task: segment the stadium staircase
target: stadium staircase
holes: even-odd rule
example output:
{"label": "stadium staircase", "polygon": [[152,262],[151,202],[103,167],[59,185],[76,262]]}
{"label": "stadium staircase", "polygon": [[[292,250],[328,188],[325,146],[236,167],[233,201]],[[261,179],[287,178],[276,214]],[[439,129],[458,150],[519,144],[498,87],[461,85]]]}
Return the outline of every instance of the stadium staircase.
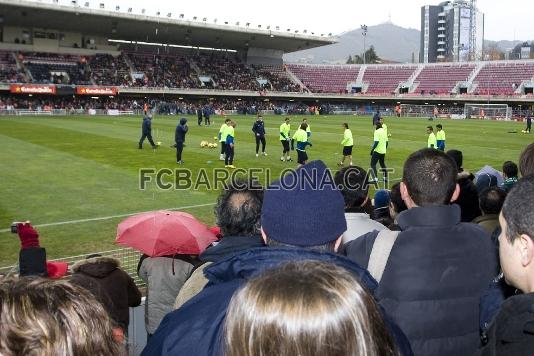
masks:
{"label": "stadium staircase", "polygon": [[290,67],[285,66],[285,70],[288,78],[294,83],[297,85],[298,85],[306,92],[311,93],[311,92],[303,82],[288,68]]}
{"label": "stadium staircase", "polygon": [[467,92],[470,94],[474,93],[478,86],[478,85],[479,84],[474,82],[475,79],[486,64],[485,62],[479,62],[476,66],[475,68],[468,78],[466,82],[466,83],[468,90]]}
{"label": "stadium staircase", "polygon": [[424,64],[419,64],[414,72],[410,77],[406,83],[404,83],[404,86],[409,88],[408,92],[410,93],[414,93],[420,83],[415,82],[418,77],[423,70],[424,68]]}
{"label": "stadium staircase", "polygon": [[134,75],[132,74],[136,72],[136,69],[133,63],[128,56],[129,55],[124,54],[123,59],[129,69],[130,78],[131,78],[133,82],[134,79]]}
{"label": "stadium staircase", "polygon": [[24,78],[26,82],[30,82],[33,81],[33,77],[28,69],[24,64],[18,57],[16,53],[17,52],[11,52],[12,55],[15,61],[17,68],[24,73]]}

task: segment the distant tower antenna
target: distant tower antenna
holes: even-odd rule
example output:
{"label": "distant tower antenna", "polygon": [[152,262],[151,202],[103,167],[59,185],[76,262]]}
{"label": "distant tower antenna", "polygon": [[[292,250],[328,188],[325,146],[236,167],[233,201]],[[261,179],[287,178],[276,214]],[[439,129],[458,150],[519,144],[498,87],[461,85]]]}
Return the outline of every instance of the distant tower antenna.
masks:
{"label": "distant tower antenna", "polygon": [[478,10],[477,5],[477,0],[471,0],[471,33],[470,42],[471,42],[469,47],[470,49],[470,60],[474,61],[477,60],[477,14]]}

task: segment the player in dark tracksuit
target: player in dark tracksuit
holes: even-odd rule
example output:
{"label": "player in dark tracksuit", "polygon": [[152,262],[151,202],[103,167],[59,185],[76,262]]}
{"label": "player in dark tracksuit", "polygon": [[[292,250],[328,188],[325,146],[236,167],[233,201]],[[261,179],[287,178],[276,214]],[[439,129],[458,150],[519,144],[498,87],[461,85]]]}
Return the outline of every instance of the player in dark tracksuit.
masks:
{"label": "player in dark tracksuit", "polygon": [[266,135],[263,118],[260,114],[253,126],[252,131],[254,132],[256,141],[256,157],[258,157],[259,151],[260,141],[262,145],[262,154],[263,156],[267,156],[267,155],[265,151],[266,146],[265,133]]}
{"label": "player in dark tracksuit", "polygon": [[201,126],[202,123],[203,113],[202,107],[199,106],[198,110],[197,108],[197,118],[198,126]]}
{"label": "player in dark tracksuit", "polygon": [[526,122],[527,126],[525,130],[526,133],[531,133],[532,120],[530,112],[529,114],[527,114]]}
{"label": "player in dark tracksuit", "polygon": [[210,126],[210,120],[211,108],[208,106],[207,105],[204,109],[204,112],[205,126]]}
{"label": "player in dark tracksuit", "polygon": [[145,139],[149,139],[148,140],[154,150],[157,146],[154,143],[152,138],[151,131],[151,123],[152,117],[153,116],[149,115],[144,117],[142,125],[142,134],[141,138],[139,142],[139,149],[140,149],[144,148],[142,146]]}
{"label": "player in dark tracksuit", "polygon": [[177,154],[177,162],[178,164],[182,164],[184,163],[182,159],[182,153],[185,140],[185,137],[188,131],[188,128],[186,124],[187,123],[187,119],[183,118],[181,118],[179,124],[176,128],[175,133],[175,139]]}
{"label": "player in dark tracksuit", "polygon": [[377,110],[373,117],[373,126],[375,126],[379,123],[381,116],[380,112],[377,108]]}

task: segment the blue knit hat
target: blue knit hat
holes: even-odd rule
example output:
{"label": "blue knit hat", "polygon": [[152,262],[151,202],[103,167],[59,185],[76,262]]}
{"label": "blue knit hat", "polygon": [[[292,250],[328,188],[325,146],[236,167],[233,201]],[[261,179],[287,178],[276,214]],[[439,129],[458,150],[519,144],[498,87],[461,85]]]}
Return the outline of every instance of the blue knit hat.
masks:
{"label": "blue knit hat", "polygon": [[386,190],[378,190],[375,192],[374,201],[374,208],[376,209],[385,208],[389,206],[390,200],[390,196],[388,191]]}
{"label": "blue knit hat", "polygon": [[344,213],[344,201],[341,193],[337,190],[332,176],[322,161],[313,161],[287,174],[280,180],[273,182],[265,192],[262,209],[261,222],[262,228],[268,238],[286,244],[304,247],[317,246],[334,241],[342,235],[347,229]]}

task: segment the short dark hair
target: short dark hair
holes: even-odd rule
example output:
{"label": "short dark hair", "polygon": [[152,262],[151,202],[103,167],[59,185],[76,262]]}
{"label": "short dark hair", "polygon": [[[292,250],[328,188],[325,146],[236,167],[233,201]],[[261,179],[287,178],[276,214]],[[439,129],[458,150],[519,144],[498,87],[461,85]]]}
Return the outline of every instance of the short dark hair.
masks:
{"label": "short dark hair", "polygon": [[437,123],[436,128],[442,129],[444,127],[440,124],[438,124]]}
{"label": "short dark hair", "polygon": [[233,236],[250,237],[257,236],[261,234],[260,226],[261,210],[263,202],[264,191],[260,184],[256,180],[248,179],[237,179],[228,183],[226,187],[218,198],[215,210],[217,225],[221,230],[222,236]]}
{"label": "short dark hair", "polygon": [[400,183],[397,183],[392,186],[390,193],[390,201],[393,206],[394,211],[398,214],[408,209],[405,203],[402,199],[400,188]]}
{"label": "short dark hair", "polygon": [[305,130],[309,127],[308,126],[307,123],[303,123],[305,122],[301,123],[300,128],[300,129]]}
{"label": "short dark hair", "polygon": [[[337,240],[337,239],[325,243],[320,245],[306,246],[305,249],[310,250],[322,252],[331,252],[331,253],[335,252],[335,247]],[[297,246],[277,241],[268,237],[266,237],[266,245],[269,247],[289,247],[294,248],[299,246]]]}
{"label": "short dark hair", "polygon": [[229,118],[227,118],[226,120],[225,118],[225,123],[227,123],[233,121]]}
{"label": "short dark hair", "polygon": [[429,130],[433,131],[433,126],[427,126],[427,129],[431,129]]}
{"label": "short dark hair", "polygon": [[365,202],[368,197],[368,178],[367,173],[363,168],[356,166],[349,167],[346,167],[337,172],[334,177],[334,181],[341,193],[343,197],[346,209],[357,208],[361,207]]}
{"label": "short dark hair", "polygon": [[506,198],[506,193],[503,189],[494,186],[483,190],[479,196],[479,203],[481,211],[485,214],[499,214]]}
{"label": "short dark hair", "polygon": [[403,181],[406,185],[410,196],[416,205],[421,206],[445,205],[449,204],[456,187],[456,181],[458,172],[454,161],[447,155],[439,150],[429,149],[423,149],[411,154],[404,164],[403,177]]}
{"label": "short dark hair", "polygon": [[463,155],[462,151],[457,150],[453,149],[446,152],[446,153],[456,164],[458,170],[462,170],[461,169],[463,166]]}
{"label": "short dark hair", "polygon": [[348,123],[343,123],[343,125],[347,130],[349,127]]}
{"label": "short dark hair", "polygon": [[518,176],[518,167],[514,162],[510,161],[506,161],[503,165],[503,173],[509,178]]}
{"label": "short dark hair", "polygon": [[531,198],[534,194],[534,175],[530,175],[519,180],[510,191],[504,203],[502,210],[502,214],[507,225],[506,233],[506,237],[509,242],[513,242],[518,237],[524,233],[534,240],[534,199]]}
{"label": "short dark hair", "polygon": [[523,177],[533,174],[534,174],[534,143],[532,143],[526,147],[521,154],[519,160],[519,169]]}
{"label": "short dark hair", "polygon": [[379,129],[383,127],[382,123],[378,122],[376,124],[376,129]]}

